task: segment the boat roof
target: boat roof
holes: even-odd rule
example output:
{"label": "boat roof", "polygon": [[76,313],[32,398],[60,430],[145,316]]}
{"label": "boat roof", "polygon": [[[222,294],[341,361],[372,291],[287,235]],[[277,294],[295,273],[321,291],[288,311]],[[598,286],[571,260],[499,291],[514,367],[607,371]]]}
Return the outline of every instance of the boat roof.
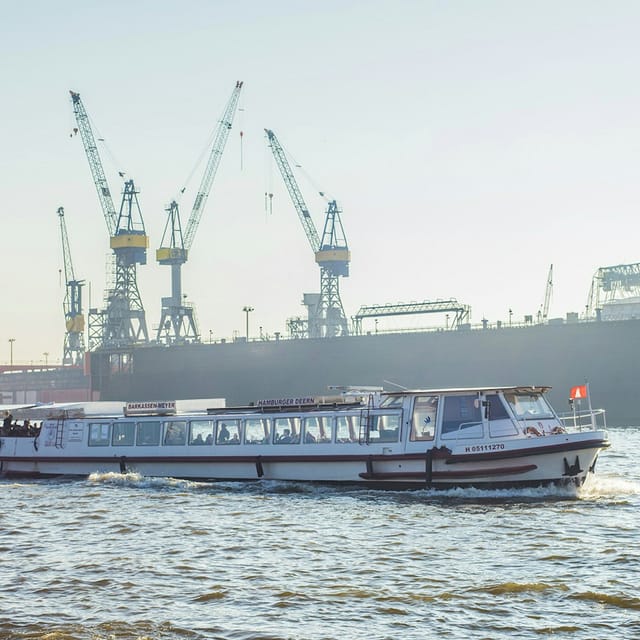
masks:
{"label": "boat roof", "polygon": [[27,404],[0,404],[0,412],[3,413],[6,411],[9,412],[24,409],[31,408],[37,406],[33,403]]}
{"label": "boat roof", "polygon": [[421,394],[438,395],[444,394],[467,393],[477,393],[481,392],[490,393],[504,392],[521,393],[544,393],[551,389],[551,386],[530,385],[528,386],[514,386],[472,387],[445,388],[425,389],[406,389],[390,391],[384,391],[381,395],[389,396]]}
{"label": "boat roof", "polygon": [[[129,403],[121,401],[82,401],[78,402],[58,402],[16,405],[0,405],[0,416],[6,411],[12,412],[17,419],[32,419],[41,420],[63,416],[67,418],[93,418],[121,417],[127,415],[126,408]],[[226,403],[223,398],[211,398],[207,399],[192,399],[172,401],[174,408],[173,415],[181,415],[189,413],[199,413],[205,415],[211,407],[219,408],[224,407]],[[142,412],[137,415],[155,415],[150,407],[148,412]],[[150,405],[158,402],[137,403],[139,404]],[[168,415],[170,414],[158,412],[157,415]]]}

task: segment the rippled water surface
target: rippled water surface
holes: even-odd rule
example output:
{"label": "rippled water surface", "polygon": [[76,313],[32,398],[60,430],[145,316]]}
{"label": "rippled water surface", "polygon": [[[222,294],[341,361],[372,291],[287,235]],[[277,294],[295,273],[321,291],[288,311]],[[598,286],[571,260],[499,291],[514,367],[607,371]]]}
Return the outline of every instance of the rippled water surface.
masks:
{"label": "rippled water surface", "polygon": [[611,430],[612,448],[600,455],[597,480],[578,494],[565,490],[384,492],[280,483],[241,484],[237,483],[208,484],[108,474],[83,479],[36,481],[0,481],[0,639],[85,640],[129,639],[440,638],[640,638],[640,470],[640,428]]}

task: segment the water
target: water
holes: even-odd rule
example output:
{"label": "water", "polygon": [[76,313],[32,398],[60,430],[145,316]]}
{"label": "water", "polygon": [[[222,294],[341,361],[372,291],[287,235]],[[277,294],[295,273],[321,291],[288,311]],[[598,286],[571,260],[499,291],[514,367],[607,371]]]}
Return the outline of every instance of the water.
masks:
{"label": "water", "polygon": [[637,529],[640,500],[640,428],[611,430],[612,448],[600,455],[597,480],[580,492],[559,489],[504,491],[386,492],[279,483],[215,484],[104,474],[85,479],[34,481],[0,481],[0,639],[67,640],[202,639],[327,639],[520,638],[623,639],[640,637],[640,536]]}

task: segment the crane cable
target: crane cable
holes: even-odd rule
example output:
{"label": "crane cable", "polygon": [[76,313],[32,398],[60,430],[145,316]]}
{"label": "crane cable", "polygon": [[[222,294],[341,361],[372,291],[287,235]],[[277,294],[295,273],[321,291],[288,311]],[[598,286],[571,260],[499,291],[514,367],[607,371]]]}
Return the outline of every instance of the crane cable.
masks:
{"label": "crane cable", "polygon": [[[331,197],[328,193],[320,188],[306,171],[302,165],[298,163],[291,153],[278,141],[279,145],[283,151],[290,165],[295,168],[297,172],[301,173],[317,194],[327,203],[335,199]],[[275,160],[272,153],[266,152],[270,158],[268,176],[269,184],[268,192],[265,190],[265,213],[272,213],[272,201],[273,197],[272,178],[272,171]]]}
{"label": "crane cable", "polygon": [[[97,145],[99,142],[100,145],[108,157],[112,170],[115,170],[119,177],[123,179],[126,174],[125,170],[118,168],[124,166],[117,158],[106,141],[106,138],[101,133],[99,129],[89,113],[85,111],[89,124]],[[77,128],[73,128],[74,133],[78,133]],[[102,154],[100,154],[100,155],[102,159]]]}
{"label": "crane cable", "polygon": [[190,184],[196,171],[199,169],[203,162],[204,157],[207,155],[213,143],[214,138],[216,134],[217,126],[213,129],[212,129],[203,147],[185,181],[182,182],[183,186],[175,196],[173,199],[179,203],[182,195],[183,195]]}

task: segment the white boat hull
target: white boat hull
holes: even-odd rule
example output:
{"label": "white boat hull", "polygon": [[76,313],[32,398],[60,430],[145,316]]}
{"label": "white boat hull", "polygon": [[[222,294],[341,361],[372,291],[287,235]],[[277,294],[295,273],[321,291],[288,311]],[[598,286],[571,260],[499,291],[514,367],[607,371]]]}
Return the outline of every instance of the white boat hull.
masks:
{"label": "white boat hull", "polygon": [[324,451],[302,445],[283,447],[274,452],[274,445],[257,446],[250,453],[244,450],[241,455],[226,455],[211,452],[207,455],[195,455],[192,448],[165,448],[161,454],[140,455],[133,447],[117,456],[75,455],[68,449],[43,449],[31,438],[2,438],[0,450],[0,473],[7,475],[49,476],[62,475],[87,476],[95,472],[138,473],[145,476],[168,477],[213,481],[226,480],[269,480],[332,483],[352,483],[369,486],[406,487],[496,486],[532,486],[552,483],[581,485],[593,471],[599,452],[608,445],[605,431],[598,431],[585,434],[568,434],[512,442],[510,449],[482,452],[464,452],[465,446],[416,451],[402,450],[400,445],[389,447],[354,444],[343,447],[343,451],[337,454],[334,447],[324,447]]}

